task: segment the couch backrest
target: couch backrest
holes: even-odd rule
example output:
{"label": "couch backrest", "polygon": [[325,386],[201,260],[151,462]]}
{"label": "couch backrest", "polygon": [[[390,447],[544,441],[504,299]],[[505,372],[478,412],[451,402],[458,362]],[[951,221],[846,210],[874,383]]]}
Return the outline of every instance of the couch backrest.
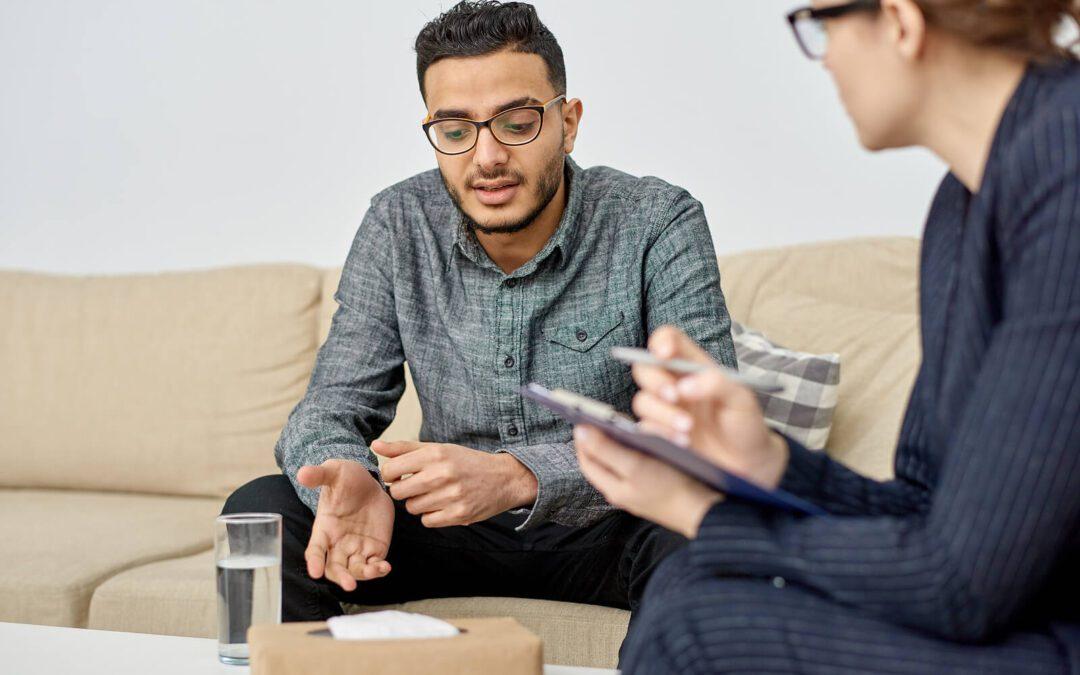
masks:
{"label": "couch backrest", "polygon": [[317,346],[323,272],[314,268],[289,265],[268,265],[197,272],[115,277],[76,277],[0,271],[0,486],[76,488],[226,497],[233,488],[256,476],[276,471],[272,450],[288,414],[306,389]]}
{"label": "couch backrest", "polygon": [[[272,450],[287,416],[306,389],[318,345],[325,339],[336,307],[333,298],[340,272],[292,265],[266,265],[195,272],[109,277],[76,277],[0,271],[0,486],[92,489],[222,497],[251,478],[276,471]],[[838,351],[843,357],[839,408],[828,452],[868,475],[883,478],[891,474],[892,453],[903,409],[919,362],[916,301],[918,241],[908,239],[872,239],[808,245],[734,255],[719,259],[731,315],[788,347],[817,352]],[[422,412],[410,379],[394,423],[382,436],[389,439],[416,439]]]}
{"label": "couch backrest", "polygon": [[816,353],[835,352],[841,354],[841,383],[833,430],[826,448],[829,454],[864,474],[881,479],[891,477],[895,446],[903,414],[921,358],[917,301],[919,240],[907,238],[875,238],[811,244],[728,256],[720,259],[722,282],[732,317],[787,347]]}
{"label": "couch backrest", "polygon": [[[842,356],[840,394],[834,429],[826,451],[866,475],[882,479],[892,476],[892,462],[901,419],[920,359],[918,332],[917,279],[919,240],[908,238],[868,238],[779,248],[720,257],[722,283],[732,317],[790,348],[818,353],[837,352]],[[410,380],[394,421],[383,437],[394,439],[417,439],[421,418],[420,404]],[[325,337],[337,306],[332,297],[340,275],[340,268],[325,273],[323,303],[320,313],[320,335]]]}

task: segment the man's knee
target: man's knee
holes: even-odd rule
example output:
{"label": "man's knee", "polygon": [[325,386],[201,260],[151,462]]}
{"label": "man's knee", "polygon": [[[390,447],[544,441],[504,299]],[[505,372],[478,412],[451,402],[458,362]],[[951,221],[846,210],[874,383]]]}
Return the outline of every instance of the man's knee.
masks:
{"label": "man's knee", "polygon": [[291,483],[287,477],[280,474],[263,476],[248,482],[235,490],[227,499],[222,510],[222,514],[249,513],[282,513],[294,506],[299,500]]}

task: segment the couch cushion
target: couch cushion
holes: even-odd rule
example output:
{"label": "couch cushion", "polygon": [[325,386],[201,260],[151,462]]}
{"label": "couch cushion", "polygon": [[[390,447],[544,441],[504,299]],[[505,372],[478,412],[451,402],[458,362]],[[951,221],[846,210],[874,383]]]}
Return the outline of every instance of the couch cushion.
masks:
{"label": "couch cushion", "polygon": [[212,546],[213,520],[220,511],[221,501],[217,498],[171,497],[66,491],[2,489],[0,493],[0,601],[0,621],[76,627],[85,627],[92,593],[101,582],[129,568],[159,560],[189,554]]}
{"label": "couch cushion", "polygon": [[891,477],[893,456],[903,413],[921,359],[917,302],[919,240],[889,238],[822,243],[734,255],[720,259],[723,284],[733,318],[791,348],[813,352],[838,352],[841,356],[841,381],[833,429],[826,449],[828,453],[866,475],[880,479]]}
{"label": "couch cushion", "polygon": [[195,637],[217,638],[217,626],[214,553],[212,549],[192,555],[154,562],[124,571],[104,581],[94,592],[90,604],[88,628],[96,629]]}
{"label": "couch cushion", "polygon": [[[214,566],[212,550],[186,557],[152,563],[125,571],[101,583],[91,601],[89,628],[200,637],[216,637],[216,599],[214,591]],[[351,612],[393,608],[445,618],[512,616],[544,640],[545,663],[613,668],[616,664],[618,649],[627,630],[628,612],[604,607],[537,600],[477,597],[425,600],[384,607],[345,606]]]}
{"label": "couch cushion", "polygon": [[54,487],[223,497],[248,480],[275,471],[272,449],[289,412],[305,391],[316,348],[321,271],[301,266],[268,265],[199,272],[111,277],[75,277],[0,271],[0,373],[4,373],[0,394],[0,485],[16,487]]}

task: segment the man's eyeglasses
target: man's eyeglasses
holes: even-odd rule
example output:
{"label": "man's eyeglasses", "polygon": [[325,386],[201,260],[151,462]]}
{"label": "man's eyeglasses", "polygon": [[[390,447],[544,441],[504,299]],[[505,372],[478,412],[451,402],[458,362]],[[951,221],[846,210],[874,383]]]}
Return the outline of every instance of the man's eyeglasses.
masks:
{"label": "man's eyeglasses", "polygon": [[487,127],[497,141],[508,146],[518,146],[530,143],[538,137],[542,129],[544,117],[547,109],[561,99],[565,99],[565,95],[560,95],[541,105],[517,107],[506,110],[484,121],[477,121],[461,118],[443,118],[424,122],[422,127],[428,140],[436,151],[449,155],[458,155],[469,151],[476,145],[481,129]]}
{"label": "man's eyeglasses", "polygon": [[805,7],[791,12],[787,17],[799,46],[808,58],[818,60],[824,58],[828,44],[827,32],[823,22],[855,12],[864,11],[876,11],[880,9],[880,0],[856,0],[843,4],[821,8]]}

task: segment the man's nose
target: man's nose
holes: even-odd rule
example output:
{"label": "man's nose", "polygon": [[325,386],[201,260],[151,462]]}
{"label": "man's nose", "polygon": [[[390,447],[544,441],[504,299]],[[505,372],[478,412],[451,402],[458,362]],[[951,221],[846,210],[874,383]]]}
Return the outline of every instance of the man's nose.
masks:
{"label": "man's nose", "polygon": [[506,164],[510,158],[507,148],[496,140],[490,129],[485,127],[480,130],[475,149],[474,162],[485,172],[490,171],[501,165]]}

